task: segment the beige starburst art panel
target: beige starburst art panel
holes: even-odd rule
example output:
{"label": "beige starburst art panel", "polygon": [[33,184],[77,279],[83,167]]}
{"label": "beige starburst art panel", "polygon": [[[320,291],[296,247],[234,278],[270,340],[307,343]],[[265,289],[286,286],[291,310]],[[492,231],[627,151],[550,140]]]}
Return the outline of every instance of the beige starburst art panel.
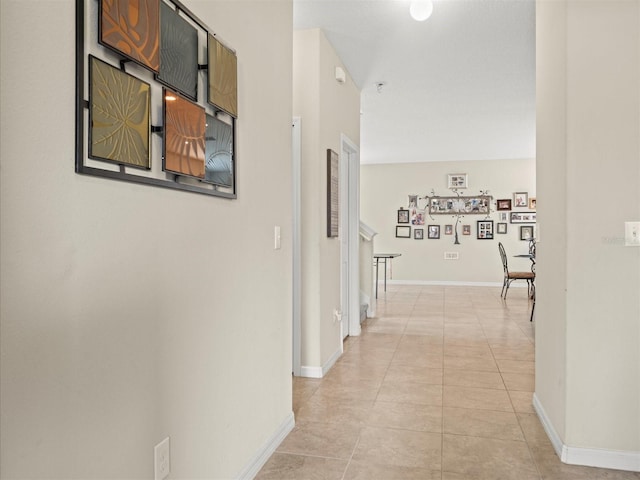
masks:
{"label": "beige starburst art panel", "polygon": [[208,102],[226,112],[235,118],[238,116],[237,93],[237,58],[235,53],[218,41],[216,38],[209,34],[208,37]]}
{"label": "beige starburst art panel", "polygon": [[94,57],[90,57],[90,129],[89,156],[94,159],[105,160],[150,169],[150,85]]}

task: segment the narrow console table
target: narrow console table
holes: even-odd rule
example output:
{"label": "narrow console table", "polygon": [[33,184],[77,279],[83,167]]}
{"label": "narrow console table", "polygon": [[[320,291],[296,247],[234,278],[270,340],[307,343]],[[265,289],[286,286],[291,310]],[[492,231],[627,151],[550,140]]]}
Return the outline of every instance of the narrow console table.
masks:
{"label": "narrow console table", "polygon": [[375,260],[376,274],[376,282],[375,297],[378,298],[378,268],[381,260],[384,265],[384,291],[386,292],[387,267],[387,262],[394,258],[401,256],[401,254],[397,253],[374,253],[373,256]]}

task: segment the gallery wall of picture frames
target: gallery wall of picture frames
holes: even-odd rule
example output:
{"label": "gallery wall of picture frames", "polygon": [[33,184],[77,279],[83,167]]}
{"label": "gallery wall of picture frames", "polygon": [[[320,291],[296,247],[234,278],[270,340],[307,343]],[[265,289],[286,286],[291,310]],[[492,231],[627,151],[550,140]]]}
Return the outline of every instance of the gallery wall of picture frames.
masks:
{"label": "gallery wall of picture frames", "polygon": [[[481,190],[479,195],[461,195],[461,189],[467,188],[467,174],[448,174],[447,185],[454,195],[444,196],[436,195],[433,189],[430,195],[424,195],[408,194],[408,207],[400,207],[397,211],[396,226],[396,238],[411,238],[412,228],[414,240],[431,239],[441,239],[441,225],[429,224],[428,220],[437,222],[444,215],[451,216],[451,222],[443,225],[444,236],[454,235],[454,243],[458,244],[459,232],[464,236],[470,236],[472,231],[472,223],[465,219],[466,215],[485,217],[475,222],[475,239],[480,240],[493,240],[496,234],[507,235],[509,230],[508,224],[526,224],[512,229],[515,235],[519,233],[519,239],[525,241],[535,240],[536,206],[536,197],[530,197],[528,192],[513,192],[513,198],[495,199],[485,190]],[[496,213],[498,218],[494,229],[494,221],[491,217]],[[425,225],[427,230],[425,238],[424,231]]]}
{"label": "gallery wall of picture frames", "polygon": [[76,173],[233,199],[237,197],[236,127],[238,116],[237,53],[217,37],[215,32],[177,0],[76,0],[76,144],[75,169]]}

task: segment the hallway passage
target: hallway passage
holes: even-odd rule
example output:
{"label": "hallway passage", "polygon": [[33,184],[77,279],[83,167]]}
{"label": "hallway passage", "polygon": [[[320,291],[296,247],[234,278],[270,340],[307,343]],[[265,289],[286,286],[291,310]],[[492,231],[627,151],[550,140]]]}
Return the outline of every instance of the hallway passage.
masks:
{"label": "hallway passage", "polygon": [[500,299],[500,287],[389,286],[377,301],[377,316],[363,323],[362,336],[347,338],[343,356],[323,379],[293,378],[296,426],[256,477],[260,480],[311,479],[334,480],[430,480],[496,480],[500,479],[533,480],[640,479],[637,473],[565,465],[559,461],[531,405],[534,388],[534,323],[529,322],[529,302],[525,288],[511,288],[506,303]]}

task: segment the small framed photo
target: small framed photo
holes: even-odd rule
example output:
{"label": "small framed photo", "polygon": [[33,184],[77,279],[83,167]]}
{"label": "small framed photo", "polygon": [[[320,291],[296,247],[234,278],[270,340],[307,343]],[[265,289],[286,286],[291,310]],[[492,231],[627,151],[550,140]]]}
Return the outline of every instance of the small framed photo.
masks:
{"label": "small framed photo", "polygon": [[520,240],[527,241],[532,240],[534,237],[534,226],[532,225],[529,225],[525,226],[520,226]]}
{"label": "small framed photo", "polygon": [[496,228],[496,233],[499,234],[507,234],[507,223],[497,223]]}
{"label": "small framed photo", "polygon": [[521,207],[528,208],[529,205],[528,200],[528,193],[526,192],[517,192],[515,193],[514,194],[514,207],[517,207],[515,208]]}
{"label": "small framed photo", "polygon": [[409,223],[409,210],[407,209],[399,209],[397,212],[397,223]]}
{"label": "small framed photo", "polygon": [[417,208],[418,199],[418,195],[408,195],[409,199],[409,203],[408,207],[411,208]]}
{"label": "small framed photo", "polygon": [[468,224],[466,224],[462,226],[462,234],[465,235],[471,235],[471,226]]}
{"label": "small framed photo", "polygon": [[477,222],[477,239],[493,239],[494,225],[493,220],[481,220]]}
{"label": "small framed photo", "polygon": [[498,212],[499,211],[507,211],[512,209],[512,200],[510,199],[498,199],[496,202]]}
{"label": "small framed photo", "polygon": [[424,237],[424,229],[420,228],[414,228],[414,239],[418,240],[422,240]]}
{"label": "small framed photo", "polygon": [[529,209],[532,210],[536,210],[536,199],[535,197],[531,197],[530,199],[529,197],[529,203],[528,201]]}
{"label": "small framed photo", "polygon": [[429,225],[428,228],[428,239],[439,239],[440,237],[440,225]]}
{"label": "small framed photo", "polygon": [[467,178],[467,174],[448,174],[448,188],[464,189],[468,187]]}
{"label": "small framed photo", "polygon": [[396,226],[396,238],[411,238],[411,226]]}
{"label": "small framed photo", "polygon": [[445,229],[444,231],[445,235],[452,235],[453,233],[453,225],[445,225]]}
{"label": "small framed photo", "polygon": [[505,212],[501,212],[499,215],[499,220],[502,222],[507,222],[509,218],[508,214]]}

